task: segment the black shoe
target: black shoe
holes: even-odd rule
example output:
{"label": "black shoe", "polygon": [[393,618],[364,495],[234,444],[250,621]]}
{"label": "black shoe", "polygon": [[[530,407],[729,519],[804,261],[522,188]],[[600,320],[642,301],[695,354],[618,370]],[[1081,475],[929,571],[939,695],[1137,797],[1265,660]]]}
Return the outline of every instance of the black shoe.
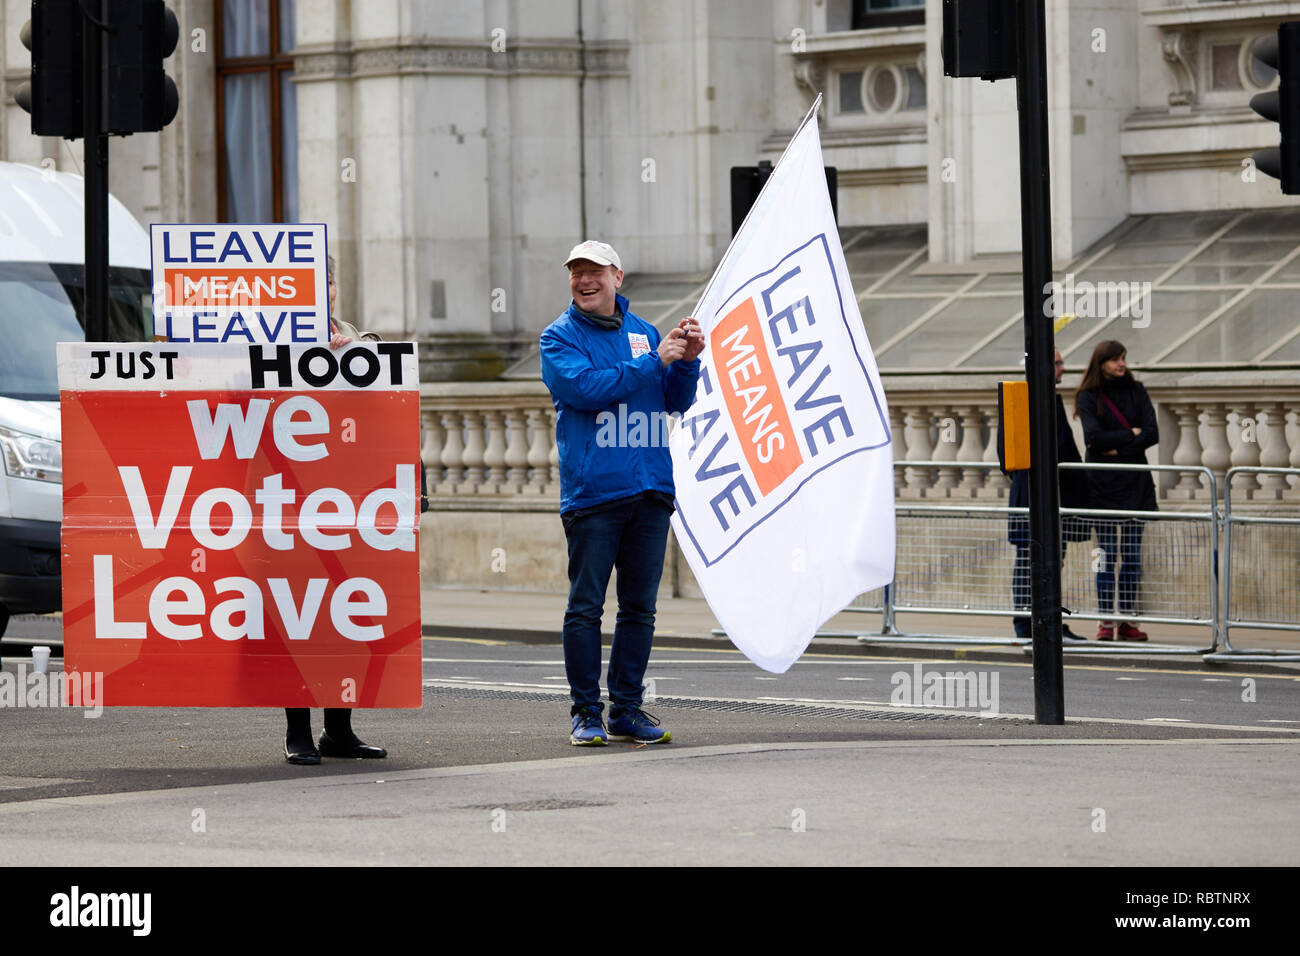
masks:
{"label": "black shoe", "polygon": [[319,765],[321,761],[321,754],[309,739],[305,743],[286,741],[284,752],[286,761],[295,765]]}
{"label": "black shoe", "polygon": [[1063,621],[1062,626],[1062,637],[1066,639],[1081,641],[1087,640],[1084,638],[1071,631],[1069,627]]}
{"label": "black shoe", "polygon": [[340,742],[335,740],[326,732],[322,732],[319,741],[319,751],[321,755],[333,758],[364,758],[373,759],[384,758],[388,755],[385,748],[366,744],[353,734],[351,740]]}

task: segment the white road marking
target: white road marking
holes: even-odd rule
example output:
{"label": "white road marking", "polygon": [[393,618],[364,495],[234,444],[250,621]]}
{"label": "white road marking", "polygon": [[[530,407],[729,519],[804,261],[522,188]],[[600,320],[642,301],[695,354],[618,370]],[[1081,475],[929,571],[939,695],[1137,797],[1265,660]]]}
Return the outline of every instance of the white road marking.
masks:
{"label": "white road marking", "polygon": [[1145,681],[1147,678],[1139,678],[1122,676],[1114,678],[1118,681]]}
{"label": "white road marking", "polygon": [[[913,665],[916,661],[910,658],[854,657],[824,653],[806,652],[795,667],[815,658],[818,665],[857,667]],[[727,654],[729,658],[652,659],[652,665],[693,665],[697,666],[732,665],[756,668],[751,662],[740,656],[740,651],[672,649],[678,653]],[[466,663],[564,666],[563,659],[513,659],[491,658],[485,659],[422,657],[424,663],[462,664]],[[1125,665],[1087,665],[1067,661],[1064,666],[1069,670],[1110,672],[1122,666],[1125,671],[1181,677],[1180,672],[1157,668],[1135,668]],[[1300,682],[1300,674],[1259,673],[1242,671],[1236,679],[1251,677],[1263,680]],[[948,665],[970,667],[975,661],[958,656],[950,658],[937,658],[926,662],[927,669]],[[1026,671],[1032,671],[1032,662],[1024,663],[1012,660],[996,661],[997,668],[1016,668]],[[1231,682],[1231,679],[1200,677],[1202,681]],[[1132,680],[1143,680],[1146,678],[1124,678]],[[426,637],[426,641],[440,640]]]}
{"label": "white road marking", "polygon": [[422,682],[424,687],[445,685],[457,687],[462,686],[480,689],[495,689],[516,691],[535,690],[541,690],[555,692],[561,689],[552,684],[539,684],[520,682],[498,681],[486,681],[475,678],[461,677],[445,677],[434,679],[427,679]]}

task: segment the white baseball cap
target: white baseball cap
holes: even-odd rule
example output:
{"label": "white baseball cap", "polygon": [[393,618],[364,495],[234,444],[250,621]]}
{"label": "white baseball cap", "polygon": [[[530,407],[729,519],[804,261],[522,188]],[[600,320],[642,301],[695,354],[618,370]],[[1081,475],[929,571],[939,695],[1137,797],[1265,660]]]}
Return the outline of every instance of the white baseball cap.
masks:
{"label": "white baseball cap", "polygon": [[573,247],[564,263],[566,267],[576,260],[584,259],[600,265],[612,265],[617,269],[621,270],[621,261],[619,255],[608,243],[592,240],[587,240]]}

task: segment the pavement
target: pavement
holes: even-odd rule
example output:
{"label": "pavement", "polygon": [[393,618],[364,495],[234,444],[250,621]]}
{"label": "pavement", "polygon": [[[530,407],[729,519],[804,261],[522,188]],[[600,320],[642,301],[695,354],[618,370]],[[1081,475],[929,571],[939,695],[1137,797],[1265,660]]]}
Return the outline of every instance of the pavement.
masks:
{"label": "pavement", "polygon": [[[558,644],[563,595],[434,588],[423,596],[425,691],[421,709],[371,711],[357,717],[358,732],[391,750],[387,761],[326,760],[320,767],[289,767],[280,756],[283,714],[262,709],[112,708],[93,721],[71,707],[0,711],[0,840],[7,865],[598,865],[616,840],[623,865],[1230,866],[1292,865],[1300,851],[1300,731],[1229,723],[1175,723],[1086,717],[1049,727],[1021,718],[806,706],[750,695],[745,699],[666,698],[654,707],[676,738],[670,745],[572,749],[562,729],[567,703],[563,686],[537,689],[555,662],[494,685],[454,686],[455,679],[493,657],[524,658],[520,644]],[[994,643],[1010,628],[1007,619],[916,615],[899,621],[911,631],[974,632],[970,645],[901,645],[833,635],[816,638],[808,656],[971,659],[982,654],[1025,670],[1026,648]],[[704,601],[674,598],[660,602],[657,653],[676,647],[693,658],[730,647]],[[1210,668],[1198,655],[1155,655],[1148,652],[1096,661],[1098,665],[1202,670],[1168,678],[1200,683]],[[1153,640],[1186,652],[1207,644],[1206,634],[1153,625]],[[1250,672],[1278,674],[1259,693],[1300,680],[1300,664],[1252,662]],[[826,628],[854,635],[880,619],[848,612]],[[1287,648],[1285,633],[1252,635],[1254,644]],[[1151,683],[1114,683],[1114,694],[1148,694]],[[8,649],[5,670],[18,665]]]}

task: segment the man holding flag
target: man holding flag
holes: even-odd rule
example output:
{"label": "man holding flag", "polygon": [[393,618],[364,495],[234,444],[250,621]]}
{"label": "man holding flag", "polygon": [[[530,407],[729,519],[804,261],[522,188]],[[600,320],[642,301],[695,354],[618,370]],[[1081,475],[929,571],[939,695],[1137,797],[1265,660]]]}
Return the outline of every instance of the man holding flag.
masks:
{"label": "man holding flag", "polygon": [[[629,311],[627,299],[617,294],[624,277],[618,253],[606,243],[588,240],[574,247],[566,260],[572,298],[568,309],[540,335],[542,374],[557,411],[556,433],[561,479],[561,516],[568,544],[570,589],[563,629],[565,664],[572,697],[570,742],[575,745],[604,745],[608,739],[628,739],[641,743],[667,743],[672,736],[641,708],[644,676],[653,639],[655,609],[674,498],[672,464],[663,437],[667,415],[685,413],[695,398],[704,339],[694,318],[685,318],[662,339],[655,328]],[[608,687],[611,704],[608,732],[603,722],[599,683],[601,659],[600,624],[610,575],[615,569],[619,609],[610,655]]]}

